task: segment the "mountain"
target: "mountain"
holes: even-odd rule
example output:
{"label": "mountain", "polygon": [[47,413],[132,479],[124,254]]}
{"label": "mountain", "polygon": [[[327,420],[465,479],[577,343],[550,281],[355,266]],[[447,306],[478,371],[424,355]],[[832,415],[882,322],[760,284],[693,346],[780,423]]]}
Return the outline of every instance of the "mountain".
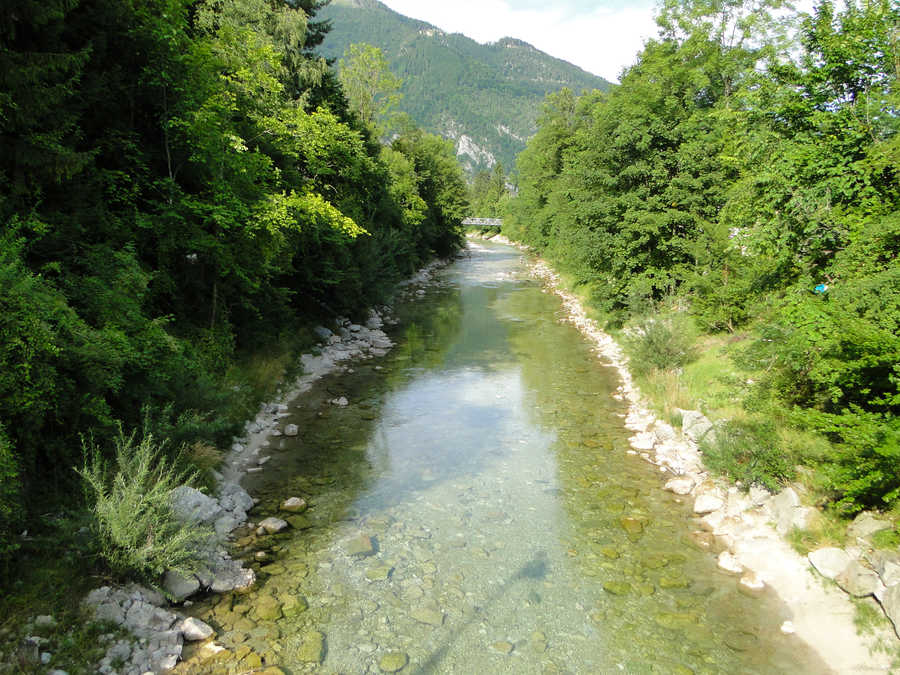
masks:
{"label": "mountain", "polygon": [[376,0],[333,0],[316,17],[332,20],[332,28],[319,50],[326,58],[340,58],[350,44],[364,42],[380,47],[391,64],[393,72],[402,78],[404,97],[399,106],[420,126],[455,141],[458,154],[469,172],[490,168],[499,160],[507,171],[513,167],[515,158],[536,130],[536,121],[546,94],[567,87],[579,93],[585,89],[609,89],[610,83],[569,63],[551,56],[520,40],[504,38],[495,43],[481,44],[461,34],[449,34],[428,23],[402,16]]}

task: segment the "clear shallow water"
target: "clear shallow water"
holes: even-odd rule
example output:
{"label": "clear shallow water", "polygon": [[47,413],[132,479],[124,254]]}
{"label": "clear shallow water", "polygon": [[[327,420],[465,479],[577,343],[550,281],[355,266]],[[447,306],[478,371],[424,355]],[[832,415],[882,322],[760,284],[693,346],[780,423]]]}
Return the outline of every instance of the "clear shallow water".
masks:
{"label": "clear shallow water", "polygon": [[[796,639],[777,630],[789,616],[775,597],[748,598],[737,591],[737,579],[717,570],[713,556],[690,545],[693,525],[688,506],[662,490],[658,469],[626,453],[628,433],[623,427],[624,405],[610,397],[618,383],[614,372],[597,360],[574,327],[560,323],[560,302],[530,279],[518,252],[502,245],[475,245],[471,256],[446,269],[424,299],[399,307],[398,346],[385,358],[354,365],[355,373],[326,378],[293,406],[291,419],[303,430],[299,439],[275,438],[266,471],[246,479],[245,487],[263,500],[252,517],[275,514],[282,499],[301,495],[312,505],[285,534],[257,538],[251,533],[239,540],[237,552],[250,561],[261,551],[267,560],[254,563],[261,583],[250,595],[209,598],[191,609],[218,630],[217,642],[228,649],[213,660],[181,667],[188,672],[243,672],[261,663],[279,665],[287,672],[377,673],[386,653],[397,653],[404,672],[439,673],[822,673],[828,670]],[[363,535],[374,544],[371,555],[353,554]],[[338,409],[327,401],[345,395],[351,405]]]}

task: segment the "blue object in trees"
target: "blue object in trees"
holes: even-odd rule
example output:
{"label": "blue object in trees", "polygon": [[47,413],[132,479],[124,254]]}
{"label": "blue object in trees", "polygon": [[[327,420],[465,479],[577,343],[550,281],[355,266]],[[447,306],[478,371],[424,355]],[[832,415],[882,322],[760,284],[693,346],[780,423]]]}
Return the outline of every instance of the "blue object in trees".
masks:
{"label": "blue object in trees", "polygon": [[825,284],[817,284],[819,285],[815,286],[814,291],[817,294],[823,294],[827,292],[828,288],[829,287]]}

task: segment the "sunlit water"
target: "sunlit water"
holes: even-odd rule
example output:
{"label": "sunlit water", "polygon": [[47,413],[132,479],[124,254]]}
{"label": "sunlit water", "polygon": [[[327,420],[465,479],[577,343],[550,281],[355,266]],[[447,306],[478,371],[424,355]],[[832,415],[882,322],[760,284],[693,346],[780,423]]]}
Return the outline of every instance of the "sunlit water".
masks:
{"label": "sunlit water", "polygon": [[[692,547],[689,535],[696,527],[687,505],[659,488],[664,479],[656,468],[627,453],[629,433],[623,428],[624,405],[610,396],[618,384],[615,371],[602,365],[576,330],[563,322],[559,300],[528,278],[526,266],[514,248],[479,243],[468,256],[443,272],[424,298],[398,307],[397,347],[385,358],[354,364],[355,373],[331,376],[293,404],[289,422],[300,424],[300,438],[272,438],[272,458],[265,471],[245,480],[245,487],[263,500],[252,518],[276,515],[280,501],[300,495],[312,505],[285,534],[242,538],[236,551],[250,563],[259,550],[268,553],[265,563],[253,562],[261,583],[250,595],[209,598],[191,610],[218,629],[217,643],[228,648],[214,660],[186,668],[195,672],[243,672],[261,663],[278,665],[288,672],[375,673],[407,663],[401,672],[444,673],[822,673],[828,670],[794,637],[782,635],[778,628],[789,616],[775,597],[749,598],[738,592],[737,579],[718,570],[712,554]],[[351,555],[362,534],[371,538],[376,550],[372,555]],[[351,405],[339,409],[327,401],[345,395]],[[316,634],[324,635],[323,663],[319,664]]]}

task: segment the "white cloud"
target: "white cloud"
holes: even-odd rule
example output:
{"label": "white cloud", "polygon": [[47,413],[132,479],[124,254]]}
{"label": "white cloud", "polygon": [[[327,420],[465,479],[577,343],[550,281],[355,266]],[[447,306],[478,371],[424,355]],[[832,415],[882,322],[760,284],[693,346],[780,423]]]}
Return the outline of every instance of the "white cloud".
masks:
{"label": "white cloud", "polygon": [[492,42],[506,36],[521,39],[554,56],[575,64],[584,69],[616,82],[622,69],[633,63],[645,40],[657,33],[653,19],[654,0],[607,4],[620,6],[598,7],[596,2],[593,10],[578,10],[574,4],[548,3],[538,9],[515,7],[514,0],[456,0],[451,3],[444,0],[383,0],[389,7],[402,14],[431,23],[445,31],[462,33],[480,42]]}

